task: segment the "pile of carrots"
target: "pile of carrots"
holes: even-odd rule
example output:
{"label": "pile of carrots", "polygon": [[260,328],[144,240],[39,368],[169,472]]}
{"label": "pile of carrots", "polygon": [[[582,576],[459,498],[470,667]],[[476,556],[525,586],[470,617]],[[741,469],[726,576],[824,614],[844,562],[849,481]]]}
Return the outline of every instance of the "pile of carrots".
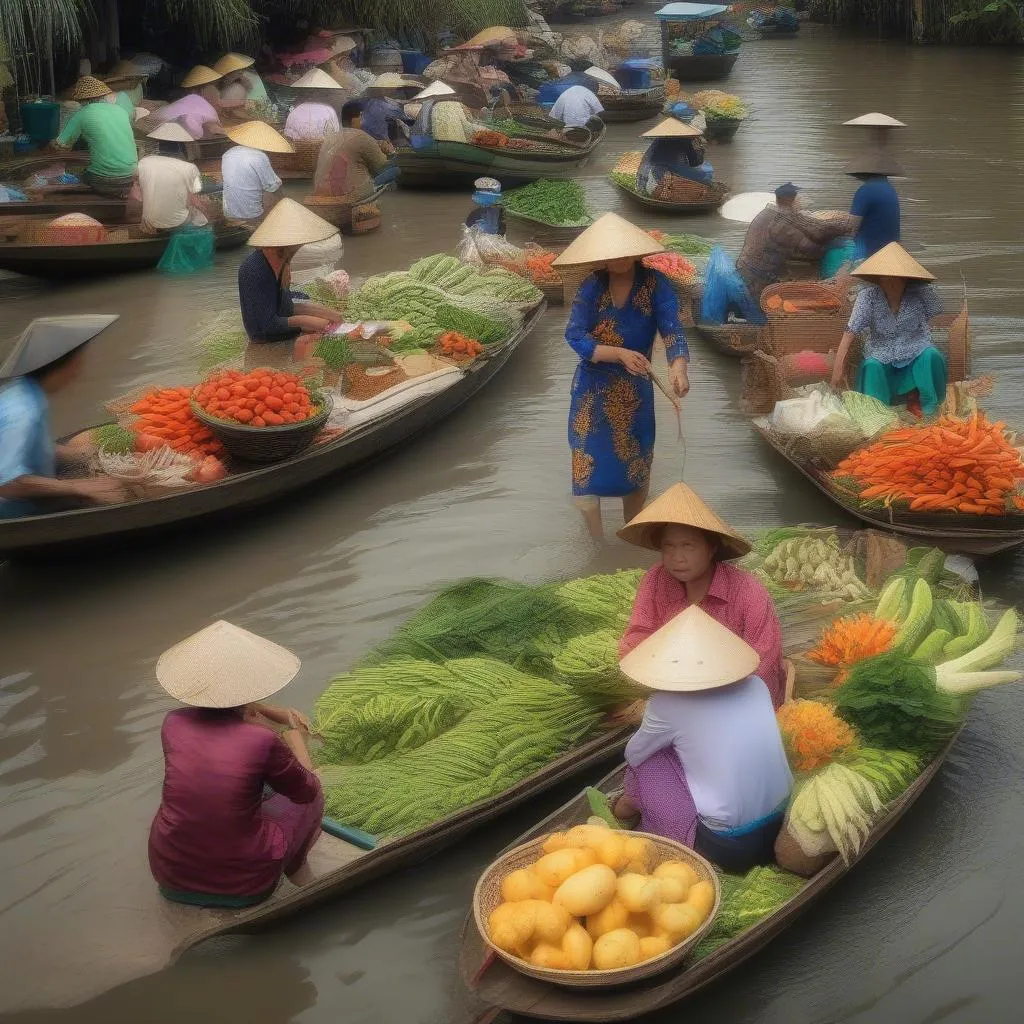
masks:
{"label": "pile of carrots", "polygon": [[457,361],[464,361],[472,359],[484,352],[484,347],[479,341],[469,338],[464,335],[454,331],[448,331],[438,337],[438,347],[441,354]]}
{"label": "pile of carrots", "polygon": [[155,389],[133,404],[129,409],[137,418],[132,428],[136,434],[136,448],[141,451],[148,451],[165,445],[177,452],[200,457],[221,454],[222,445],[209,429],[193,415],[190,405],[190,390],[186,387]]}
{"label": "pile of carrots", "polygon": [[1006,437],[1004,422],[990,423],[983,413],[976,413],[966,420],[943,416],[934,422],[891,431],[869,446],[856,451],[840,462],[831,475],[841,488],[853,478],[859,499],[909,503],[912,511],[950,511],[978,515],[998,515],[1017,510],[1024,511],[1024,497],[1017,490],[1024,478],[1024,464],[1021,455]]}
{"label": "pile of carrots", "polygon": [[674,281],[684,284],[691,284],[695,282],[697,277],[697,272],[695,267],[689,260],[677,253],[667,251],[648,256],[643,258],[642,262],[644,266],[660,272]]}
{"label": "pile of carrots", "polygon": [[838,685],[844,681],[849,668],[865,659],[890,650],[897,632],[896,623],[864,613],[835,620],[823,633],[818,645],[807,654],[808,658],[820,664],[835,667],[841,671],[833,684]]}
{"label": "pile of carrots", "polygon": [[549,251],[542,251],[527,258],[525,262],[526,271],[530,279],[534,284],[545,283],[556,283],[561,281],[559,273],[552,265],[557,253]]}
{"label": "pile of carrots", "polygon": [[304,422],[317,412],[306,388],[298,376],[263,368],[244,374],[234,370],[222,371],[210,376],[193,392],[192,397],[201,408],[216,418],[256,427],[275,426]]}
{"label": "pile of carrots", "polygon": [[813,299],[808,297],[789,299],[785,299],[780,295],[776,294],[767,298],[764,303],[765,309],[770,312],[783,312],[789,314],[805,312],[837,312],[840,307],[840,300],[826,297]]}

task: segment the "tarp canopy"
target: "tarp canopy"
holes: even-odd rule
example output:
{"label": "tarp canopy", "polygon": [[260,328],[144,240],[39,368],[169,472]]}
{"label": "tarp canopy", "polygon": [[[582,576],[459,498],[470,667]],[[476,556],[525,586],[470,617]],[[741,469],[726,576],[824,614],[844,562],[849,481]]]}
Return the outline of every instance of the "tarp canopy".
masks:
{"label": "tarp canopy", "polygon": [[701,20],[721,15],[729,10],[729,6],[714,4],[702,4],[683,2],[675,2],[667,5],[656,12],[655,16],[660,20],[670,21],[675,20]]}

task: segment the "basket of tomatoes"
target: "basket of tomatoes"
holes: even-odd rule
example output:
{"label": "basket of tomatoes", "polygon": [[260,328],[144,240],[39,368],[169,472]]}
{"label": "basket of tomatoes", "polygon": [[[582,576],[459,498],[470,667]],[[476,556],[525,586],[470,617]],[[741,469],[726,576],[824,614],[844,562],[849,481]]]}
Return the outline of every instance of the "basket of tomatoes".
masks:
{"label": "basket of tomatoes", "polygon": [[250,462],[271,463],[294,456],[310,445],[329,417],[332,406],[330,396],[311,389],[299,376],[261,367],[245,374],[235,370],[217,371],[200,384],[191,392],[192,413],[218,437],[227,451],[236,458]]}

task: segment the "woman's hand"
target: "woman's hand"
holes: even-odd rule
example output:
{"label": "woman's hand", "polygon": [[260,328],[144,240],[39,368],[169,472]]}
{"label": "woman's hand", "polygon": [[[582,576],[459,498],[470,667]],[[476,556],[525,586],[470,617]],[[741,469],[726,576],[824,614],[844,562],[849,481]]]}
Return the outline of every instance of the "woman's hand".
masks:
{"label": "woman's hand", "polygon": [[839,390],[843,387],[846,370],[847,357],[855,336],[851,331],[847,330],[842,337],[834,360],[831,384],[834,389]]}
{"label": "woman's hand", "polygon": [[300,711],[294,708],[286,708],[285,712],[287,724],[290,728],[300,730],[308,735],[311,731],[311,725],[310,721],[306,715]]}
{"label": "woman's hand", "polygon": [[845,374],[844,360],[841,360],[838,355],[834,363],[831,381],[832,388],[841,391]]}
{"label": "woman's hand", "polygon": [[123,502],[127,500],[127,493],[124,488],[117,480],[104,475],[73,481],[74,495],[97,504],[114,504]]}
{"label": "woman's hand", "polygon": [[302,332],[310,334],[318,334],[326,330],[330,325],[330,321],[324,318],[310,315],[295,315],[289,318],[289,326],[300,329]]}
{"label": "woman's hand", "polygon": [[630,374],[634,375],[646,377],[650,376],[652,370],[650,362],[643,354],[624,348],[622,349],[616,349],[618,360],[621,364]]}
{"label": "woman's hand", "polygon": [[686,360],[678,357],[670,366],[669,371],[669,375],[673,390],[677,397],[681,398],[686,396],[690,389],[690,383],[688,377],[688,366]]}

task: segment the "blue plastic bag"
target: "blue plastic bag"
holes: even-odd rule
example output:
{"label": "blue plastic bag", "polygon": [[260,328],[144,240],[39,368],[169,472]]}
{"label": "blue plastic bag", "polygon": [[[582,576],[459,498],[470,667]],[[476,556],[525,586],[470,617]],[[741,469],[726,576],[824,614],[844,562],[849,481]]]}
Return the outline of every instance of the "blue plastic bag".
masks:
{"label": "blue plastic bag", "polygon": [[712,250],[706,267],[701,309],[701,321],[706,323],[723,324],[731,312],[751,324],[765,324],[766,319],[758,304],[750,295],[743,279],[736,269],[734,261],[722,247],[716,245]]}

